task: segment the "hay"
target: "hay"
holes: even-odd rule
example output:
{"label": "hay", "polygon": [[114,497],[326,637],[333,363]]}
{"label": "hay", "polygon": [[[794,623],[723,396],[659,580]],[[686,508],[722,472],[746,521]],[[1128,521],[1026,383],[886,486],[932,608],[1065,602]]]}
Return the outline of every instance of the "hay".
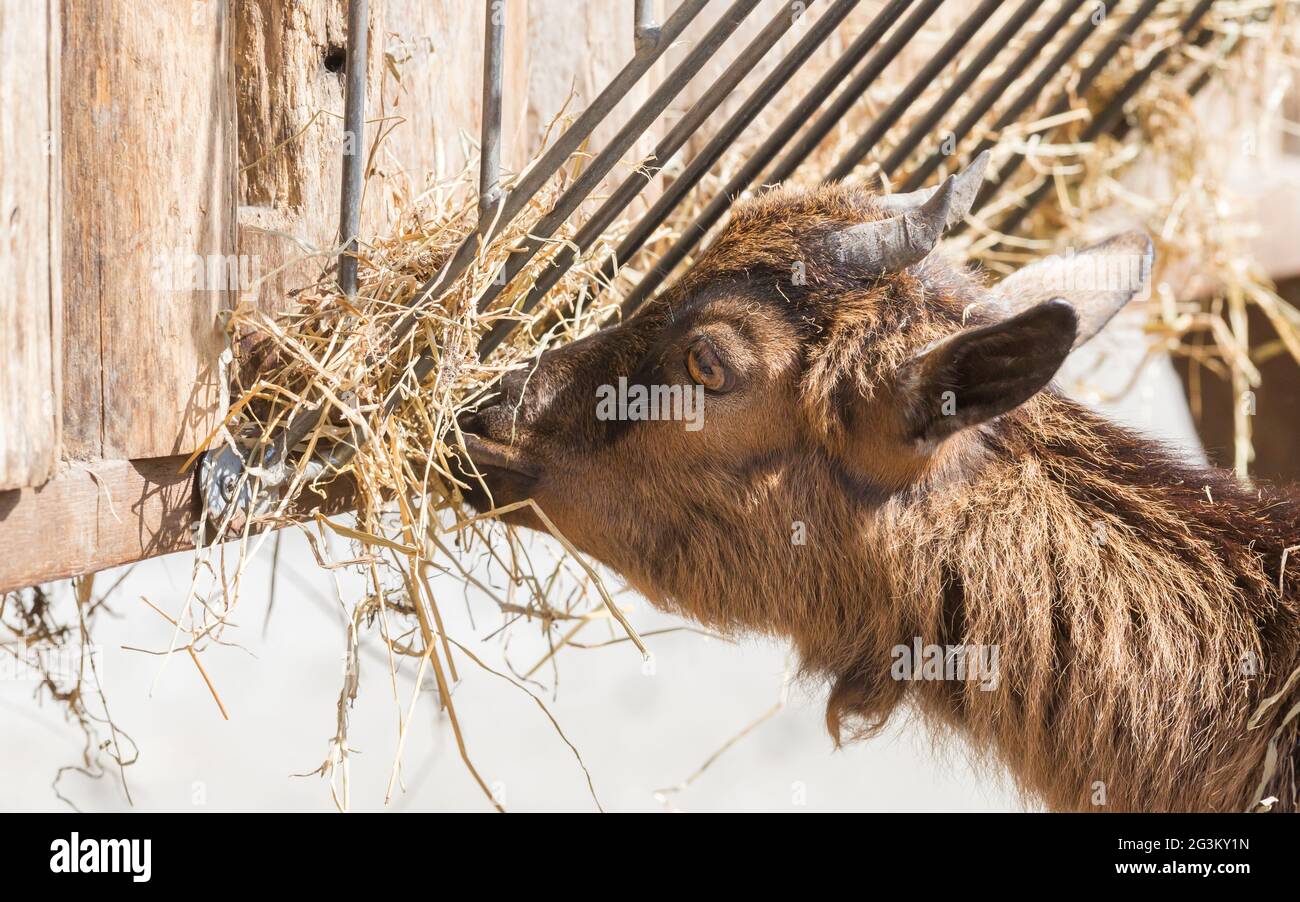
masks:
{"label": "hay", "polygon": [[[521,366],[537,351],[588,333],[614,316],[622,296],[739,168],[782,115],[876,10],[865,3],[781,94],[613,282],[606,286],[596,273],[635,215],[613,224],[533,313],[522,317],[511,310],[575,228],[567,226],[484,315],[476,305],[511,252],[581,169],[587,156],[579,152],[516,221],[498,230],[462,279],[440,294],[416,294],[476,225],[470,170],[435,184],[416,198],[391,189],[404,213],[393,235],[369,239],[360,252],[360,288],[355,300],[340,297],[327,271],[297,293],[295,311],[276,319],[244,304],[230,317],[235,383],[227,418],[199,452],[230,443],[250,452],[299,410],[323,408],[329,413],[287,470],[254,473],[267,502],[251,515],[212,524],[223,541],[200,549],[189,594],[167,618],[175,627],[165,660],[181,649],[203,676],[218,708],[221,696],[202,669],[201,657],[216,644],[228,644],[248,562],[265,547],[271,527],[292,525],[306,533],[322,569],[352,568],[364,573],[369,590],[349,604],[345,673],[327,758],[315,772],[327,778],[337,807],[348,808],[348,710],[356,697],[359,636],[376,628],[385,648],[400,726],[389,794],[393,792],[419,686],[431,674],[465,765],[493,805],[500,807],[474,766],[456,709],[457,659],[509,680],[547,708],[524,684],[557,662],[594,624],[609,629],[608,641],[645,647],[596,571],[557,533],[563,552],[545,566],[494,516],[468,517],[458,501],[466,479],[451,462],[461,444],[456,415],[484,398],[501,374]],[[1209,66],[1240,92],[1238,116],[1276,115],[1278,86],[1296,65],[1298,2],[1242,0],[1216,4],[1204,21],[1214,33],[1202,47],[1184,47],[1172,34],[1191,2],[1166,2],[1111,64],[1105,77],[1063,117],[1043,118],[1046,108],[1075,74],[1067,69],[1044,92],[1038,108],[1000,136],[986,129],[1037,70],[1032,64],[958,147],[945,171],[960,164],[979,140],[998,137],[994,167],[1016,151],[1030,161],[948,250],[995,271],[1013,269],[1031,258],[1096,238],[1103,211],[1122,210],[1157,236],[1160,290],[1150,307],[1152,348],[1187,354],[1243,391],[1259,383],[1245,332],[1244,308],[1253,303],[1267,313],[1288,353],[1300,360],[1300,314],[1281,300],[1248,257],[1237,205],[1216,176],[1224,130],[1197,121],[1185,93],[1188,82]],[[501,623],[487,636],[500,641],[523,621],[542,631],[551,647],[543,659],[511,665],[520,680],[492,670],[465,645],[446,634],[430,576],[437,571],[455,574],[498,608]],[[795,175],[797,182],[815,183],[945,39],[951,22],[936,17]],[[1171,58],[1128,109],[1135,127],[1126,141],[1081,142],[1078,135],[1128,75],[1166,45]],[[865,179],[978,49],[978,38],[915,103],[856,174]],[[1056,184],[1053,195],[1013,237],[994,231],[998,216],[1046,175]],[[355,483],[355,516],[301,515],[341,477]],[[1140,153],[1168,174],[1164,190],[1149,197],[1121,179]],[[504,317],[523,320],[513,338],[484,363],[474,353],[478,338]],[[337,440],[364,442],[342,473],[306,462]],[[486,555],[506,576],[506,589],[498,592],[471,573],[470,554]],[[1098,47],[1138,3],[1123,0],[1086,46]],[[953,121],[1000,73],[990,66],[944,120]],[[1249,419],[1238,419],[1237,468],[1244,475],[1250,460]],[[1052,11],[1044,8],[997,61],[1003,65]],[[419,311],[419,326],[403,341],[394,340],[394,326],[411,308]],[[926,160],[942,136],[938,133],[907,158],[896,177]],[[415,689],[407,703],[397,698],[398,672],[415,672]],[[426,351],[435,358],[431,376],[418,384],[412,369]],[[340,560],[329,552],[331,535],[346,542],[350,552]],[[392,415],[384,415],[384,401],[395,394],[403,400]],[[1071,28],[1067,25],[1039,59],[1047,59]]]}

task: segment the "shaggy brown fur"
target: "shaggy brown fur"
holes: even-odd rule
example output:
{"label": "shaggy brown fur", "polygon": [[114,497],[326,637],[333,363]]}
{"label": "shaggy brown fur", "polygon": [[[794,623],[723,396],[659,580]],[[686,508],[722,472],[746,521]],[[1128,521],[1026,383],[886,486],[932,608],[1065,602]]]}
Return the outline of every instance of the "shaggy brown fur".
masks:
{"label": "shaggy brown fur", "polygon": [[[532,371],[512,375],[501,400],[465,425],[531,466],[487,468],[492,500],[479,488],[469,498],[480,509],[532,495],[573,542],[620,573],[651,600],[718,629],[759,632],[792,639],[807,673],[834,681],[826,715],[833,734],[869,735],[906,702],[1004,762],[1024,790],[1056,809],[1243,810],[1271,794],[1282,809],[1296,809],[1295,722],[1281,729],[1282,763],[1269,786],[1259,787],[1266,746],[1294,699],[1275,705],[1257,729],[1246,729],[1250,714],[1300,665],[1300,609],[1294,577],[1280,573],[1284,548],[1300,540],[1300,503],[1292,496],[1242,488],[1225,474],[1188,466],[1154,443],[1111,424],[1048,389],[1015,409],[934,443],[914,440],[911,415],[928,402],[904,376],[909,362],[935,341],[982,322],[982,286],[936,258],[884,278],[854,270],[826,252],[831,231],[882,216],[868,192],[846,186],[807,192],[778,189],[737,207],[729,228],[682,281],[629,322],[543,355]],[[597,387],[627,376],[633,384],[690,384],[684,356],[705,337],[737,379],[734,390],[706,398],[705,429],[689,432],[678,422],[602,422],[593,414]],[[972,681],[896,680],[890,671],[896,649],[918,639],[924,644],[996,646],[1000,680],[991,692]],[[514,521],[537,527],[523,512]]]}

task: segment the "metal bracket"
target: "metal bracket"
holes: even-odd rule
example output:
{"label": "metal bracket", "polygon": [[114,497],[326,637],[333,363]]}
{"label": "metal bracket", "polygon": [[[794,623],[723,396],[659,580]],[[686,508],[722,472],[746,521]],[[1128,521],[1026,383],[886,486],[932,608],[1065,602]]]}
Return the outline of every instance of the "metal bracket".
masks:
{"label": "metal bracket", "polygon": [[[257,478],[248,471],[246,457],[228,443],[217,452],[210,451],[203,456],[199,474],[199,488],[208,517],[220,523],[233,508],[233,513],[265,513],[279,500],[278,484],[270,484]],[[264,454],[264,462],[270,462],[270,448]]]}
{"label": "metal bracket", "polygon": [[[270,513],[279,505],[289,481],[289,469],[274,452],[274,446],[264,448],[262,467],[249,466],[246,455],[253,451],[241,452],[227,443],[219,452],[209,452],[203,456],[199,472],[199,489],[209,518],[219,523],[230,513],[256,517]],[[331,467],[339,464],[333,453],[308,460],[303,469],[303,476],[309,482],[314,481]]]}
{"label": "metal bracket", "polygon": [[209,451],[203,455],[199,470],[199,486],[202,502],[210,518],[218,520],[224,517],[228,508],[234,503],[237,509],[246,509],[252,497],[252,487],[246,482],[241,488],[239,484],[244,472],[244,458],[231,447],[225,446],[218,452]]}

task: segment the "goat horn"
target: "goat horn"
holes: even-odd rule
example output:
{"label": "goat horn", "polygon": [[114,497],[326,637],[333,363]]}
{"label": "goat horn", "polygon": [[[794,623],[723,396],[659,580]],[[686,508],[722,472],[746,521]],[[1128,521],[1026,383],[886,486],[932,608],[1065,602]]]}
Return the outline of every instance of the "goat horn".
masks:
{"label": "goat horn", "polygon": [[[963,220],[970,211],[982,185],[985,171],[991,155],[991,151],[985,150],[978,155],[960,172],[954,177],[956,185],[945,228],[951,228]],[[900,213],[916,208],[930,199],[940,188],[934,187],[901,194],[888,195],[878,199],[878,204],[889,213]]]}
{"label": "goat horn", "polygon": [[1021,268],[993,288],[988,296],[992,314],[1000,318],[1011,317],[1049,298],[1060,297],[1073,306],[1078,317],[1078,326],[1074,343],[1076,348],[1094,336],[1131,300],[1148,289],[1154,260],[1154,246],[1149,236],[1139,230],[1121,233],[1069,255],[1045,257]]}
{"label": "goat horn", "polygon": [[950,176],[924,203],[890,218],[861,224],[836,232],[833,237],[840,259],[880,273],[898,271],[923,259],[936,245],[947,223],[956,186],[955,178]]}

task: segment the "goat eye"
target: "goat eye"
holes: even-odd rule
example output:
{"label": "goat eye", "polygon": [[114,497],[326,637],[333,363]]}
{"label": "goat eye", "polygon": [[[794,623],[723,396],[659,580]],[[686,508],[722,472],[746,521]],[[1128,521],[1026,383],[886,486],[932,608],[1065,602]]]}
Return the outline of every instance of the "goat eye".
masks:
{"label": "goat eye", "polygon": [[690,377],[709,391],[722,392],[730,389],[733,381],[730,373],[723,364],[712,344],[706,339],[702,338],[693,343],[688,350],[686,364]]}

